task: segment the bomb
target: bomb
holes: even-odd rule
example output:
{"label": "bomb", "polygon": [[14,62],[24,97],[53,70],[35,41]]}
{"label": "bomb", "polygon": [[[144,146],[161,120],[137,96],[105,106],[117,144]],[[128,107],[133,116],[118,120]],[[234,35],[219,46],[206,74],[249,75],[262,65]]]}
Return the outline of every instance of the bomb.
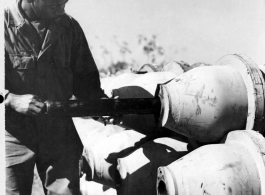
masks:
{"label": "bomb", "polygon": [[265,194],[265,138],[257,132],[251,130],[241,131],[233,131],[228,134],[224,144],[212,144],[200,147],[182,158],[174,162],[167,166],[159,167],[157,173],[157,195],[172,195],[215,194],[223,195],[230,194],[238,194],[247,195],[251,194],[256,195],[261,195]]}
{"label": "bomb", "polygon": [[[141,115],[154,114],[156,120],[159,125],[195,140],[206,143],[219,141],[226,133],[235,129],[245,129],[249,130],[253,129],[264,135],[265,125],[264,103],[265,99],[265,82],[261,71],[255,63],[250,59],[241,55],[227,55],[222,58],[214,65],[195,68],[158,86],[154,97],[140,99],[139,97],[132,97],[125,99],[115,100],[111,99],[105,100],[92,100],[87,102],[77,101],[46,101],[47,115],[65,115],[69,116],[84,115],[92,116],[121,115]],[[123,127],[132,128],[130,124],[137,124],[140,120],[132,117],[129,123],[125,122]],[[126,91],[132,91],[136,90],[135,86],[128,86]],[[140,84],[139,89],[146,91]]]}
{"label": "bomb", "polygon": [[188,137],[201,142],[217,142],[228,132],[235,129],[253,129],[264,134],[264,108],[265,86],[264,79],[260,70],[253,61],[246,57],[238,55],[227,55],[219,60],[215,65],[196,68],[189,71],[160,86],[159,96],[161,101],[160,125]]}
{"label": "bomb", "polygon": [[84,160],[87,162],[88,166],[84,171],[87,175],[86,179],[89,181],[94,181],[105,185],[114,188],[120,184],[120,178],[117,169],[116,170],[117,164],[117,159],[126,155],[134,150],[139,147],[146,142],[151,139],[151,138],[144,135],[138,132],[131,130],[120,132],[110,136],[102,140],[102,141],[89,146],[84,147],[84,153],[83,151]]}

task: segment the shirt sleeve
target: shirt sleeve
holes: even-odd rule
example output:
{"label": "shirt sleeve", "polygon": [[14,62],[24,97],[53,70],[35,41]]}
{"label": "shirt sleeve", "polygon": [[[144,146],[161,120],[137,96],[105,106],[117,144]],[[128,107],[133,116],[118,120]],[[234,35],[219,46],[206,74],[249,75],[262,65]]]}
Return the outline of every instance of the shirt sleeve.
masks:
{"label": "shirt sleeve", "polygon": [[103,97],[107,97],[101,88],[100,84],[99,73],[90,50],[85,36],[83,31],[80,26],[76,21],[74,25],[73,41],[71,57],[71,66],[73,73],[73,95],[79,99],[83,99],[87,100],[92,99],[98,99]]}
{"label": "shirt sleeve", "polygon": [[12,92],[11,85],[9,80],[9,76],[8,76],[10,73],[10,68],[7,68],[12,66],[12,64],[10,60],[8,52],[7,52],[5,48],[5,95],[10,92]]}

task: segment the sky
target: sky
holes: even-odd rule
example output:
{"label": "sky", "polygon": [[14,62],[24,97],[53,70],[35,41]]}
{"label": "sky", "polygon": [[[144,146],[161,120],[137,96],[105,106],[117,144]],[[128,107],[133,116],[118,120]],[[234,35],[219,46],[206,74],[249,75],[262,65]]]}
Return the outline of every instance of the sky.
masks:
{"label": "sky", "polygon": [[[127,55],[127,60],[134,59],[139,64],[148,63],[148,58],[143,53],[142,48],[139,44],[138,36],[142,35],[151,40],[152,35],[156,35],[156,41],[158,45],[164,48],[164,52],[163,61],[167,62],[172,61],[185,61],[191,64],[197,62],[215,63],[218,59],[227,54],[239,53],[247,55],[251,58],[259,65],[265,64],[265,13],[264,0],[69,0],[66,6],[66,12],[75,18],[80,24],[84,31],[98,67],[104,67],[111,61],[121,61],[120,47],[125,41],[131,53]],[[10,0],[4,0],[4,4],[10,2]]]}
{"label": "sky", "polygon": [[[115,49],[115,43],[119,42],[126,41],[132,51],[134,59],[140,60],[144,63],[145,58],[137,52],[139,46],[137,40],[139,34],[149,37],[156,34],[158,43],[165,48],[165,60],[168,61],[174,60],[179,61],[183,60],[191,64],[197,62],[215,63],[218,59],[224,55],[234,53],[239,53],[247,55],[260,65],[265,63],[265,12],[263,0],[70,0],[66,8],[68,13],[78,20],[85,32],[90,45],[92,46],[92,53],[99,55],[100,45],[103,45],[114,53]],[[99,65],[101,61],[98,59]]]}

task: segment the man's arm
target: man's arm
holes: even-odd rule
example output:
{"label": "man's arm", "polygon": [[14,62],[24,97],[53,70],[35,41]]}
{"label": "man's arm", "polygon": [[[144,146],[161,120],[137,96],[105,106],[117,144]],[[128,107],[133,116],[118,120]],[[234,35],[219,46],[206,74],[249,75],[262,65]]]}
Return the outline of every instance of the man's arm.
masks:
{"label": "man's arm", "polygon": [[5,99],[5,104],[6,108],[10,108],[15,111],[22,114],[29,115],[37,115],[43,113],[45,106],[45,104],[36,96],[31,94],[19,95],[13,93],[11,82],[8,78],[8,71],[11,71],[6,67],[11,67],[12,65],[9,56],[8,52],[5,50],[5,76],[5,88],[6,92]]}
{"label": "man's arm", "polygon": [[74,34],[71,57],[71,66],[73,73],[73,92],[75,96],[79,99],[87,99],[85,100],[94,99],[98,99],[104,97],[108,97],[104,93],[100,86],[99,73],[88,45],[86,38],[83,31],[80,26],[76,21],[73,26]]}

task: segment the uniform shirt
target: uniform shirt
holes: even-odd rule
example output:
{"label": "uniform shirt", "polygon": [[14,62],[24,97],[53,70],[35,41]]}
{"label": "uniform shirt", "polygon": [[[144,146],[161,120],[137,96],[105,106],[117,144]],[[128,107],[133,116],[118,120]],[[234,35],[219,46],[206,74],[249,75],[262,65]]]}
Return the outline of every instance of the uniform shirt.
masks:
{"label": "uniform shirt", "polygon": [[[20,0],[17,0],[5,8],[4,14],[5,48],[5,89],[12,93],[20,95],[27,94],[33,94],[39,96],[43,101],[48,100],[69,100],[73,95],[79,99],[87,100],[100,98],[105,96],[100,86],[99,74],[83,32],[77,21],[68,15],[65,14],[57,20],[51,21],[48,26],[42,44],[39,44],[39,35],[36,30],[24,16],[19,8]],[[81,143],[77,136],[72,119],[68,117],[58,118],[54,117],[50,118],[43,116],[34,117],[21,114],[16,112],[10,108],[6,108],[6,118],[5,122],[6,132],[6,166],[10,166],[27,161],[33,157],[38,150],[38,155],[45,159],[58,159],[61,153],[76,154],[76,159],[80,158],[81,151],[77,152],[77,146]]]}
{"label": "uniform shirt", "polygon": [[83,32],[79,24],[71,17],[65,14],[56,21],[51,21],[48,27],[43,43],[39,49],[38,45],[39,41],[33,36],[36,36],[36,31],[32,26],[28,20],[24,17],[19,9],[19,0],[5,8],[5,41],[6,57],[5,66],[6,74],[5,78],[6,84],[6,89],[15,94],[34,94],[39,96],[44,100],[68,100],[73,95],[80,99],[93,99],[105,96],[100,86],[99,74]]}
{"label": "uniform shirt", "polygon": [[42,46],[42,45],[46,35],[47,30],[49,23],[47,21],[43,20],[37,20],[35,21],[31,21],[31,25],[35,28],[36,32],[35,34],[36,34],[38,41],[38,47],[40,51]]}

